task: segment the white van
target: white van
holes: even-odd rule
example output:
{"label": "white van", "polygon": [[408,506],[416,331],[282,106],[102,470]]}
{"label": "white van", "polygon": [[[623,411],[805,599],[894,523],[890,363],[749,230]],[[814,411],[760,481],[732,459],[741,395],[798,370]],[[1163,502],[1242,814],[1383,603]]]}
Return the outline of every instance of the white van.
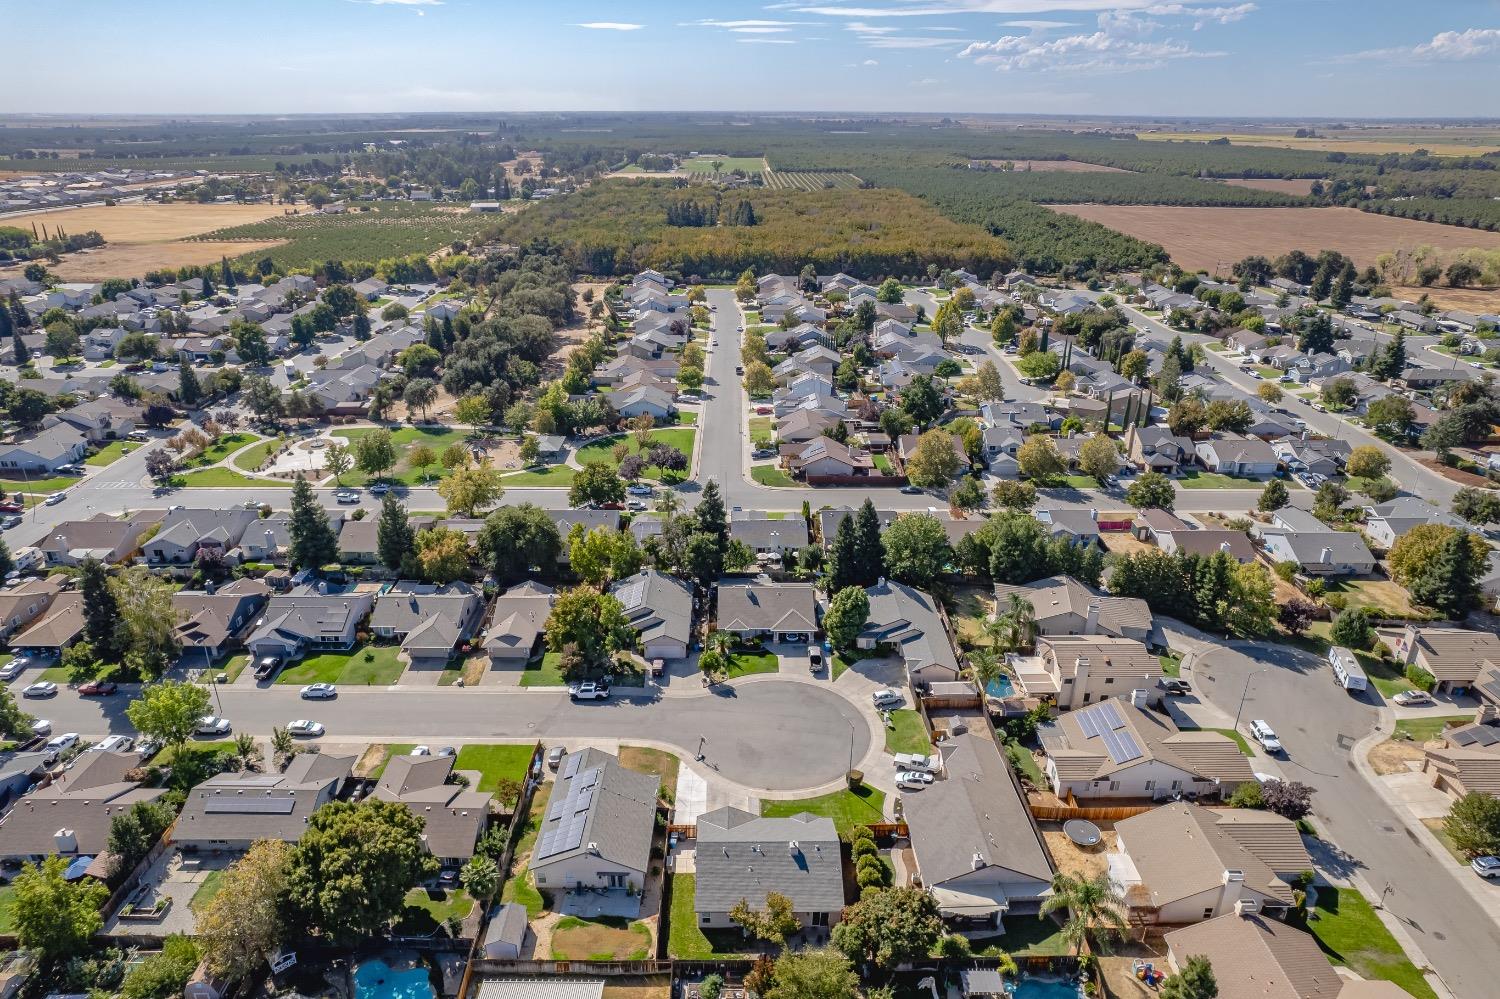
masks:
{"label": "white van", "polygon": [[1364,691],[1368,685],[1368,679],[1353,652],[1347,648],[1334,646],[1329,650],[1328,657],[1335,681],[1347,691],[1354,692]]}

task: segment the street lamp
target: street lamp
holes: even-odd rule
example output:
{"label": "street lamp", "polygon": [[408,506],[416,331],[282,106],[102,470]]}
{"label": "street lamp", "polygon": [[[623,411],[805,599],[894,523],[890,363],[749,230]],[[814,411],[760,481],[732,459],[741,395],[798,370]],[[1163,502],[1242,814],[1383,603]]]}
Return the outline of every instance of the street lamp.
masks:
{"label": "street lamp", "polygon": [[854,767],[855,728],[852,720],[846,718],[846,722],[849,726],[850,732],[850,750],[848,772],[852,772]]}
{"label": "street lamp", "polygon": [[1271,671],[1269,667],[1252,672],[1247,678],[1238,705],[1233,728],[1237,731],[1241,716],[1242,710],[1252,682],[1256,676],[1266,673]]}
{"label": "street lamp", "polygon": [[705,759],[704,748],[706,741],[706,737],[700,733],[700,745],[694,760],[700,762]]}

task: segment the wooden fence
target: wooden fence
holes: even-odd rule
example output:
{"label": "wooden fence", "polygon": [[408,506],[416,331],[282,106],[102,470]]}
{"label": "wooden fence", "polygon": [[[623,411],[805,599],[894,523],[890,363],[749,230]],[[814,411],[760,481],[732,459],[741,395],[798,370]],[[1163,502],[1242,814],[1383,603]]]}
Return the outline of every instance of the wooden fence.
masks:
{"label": "wooden fence", "polygon": [[1066,821],[1074,819],[1081,819],[1091,821],[1120,821],[1152,810],[1156,806],[1145,805],[1103,807],[1059,806],[1028,804],[1034,818],[1040,821]]}

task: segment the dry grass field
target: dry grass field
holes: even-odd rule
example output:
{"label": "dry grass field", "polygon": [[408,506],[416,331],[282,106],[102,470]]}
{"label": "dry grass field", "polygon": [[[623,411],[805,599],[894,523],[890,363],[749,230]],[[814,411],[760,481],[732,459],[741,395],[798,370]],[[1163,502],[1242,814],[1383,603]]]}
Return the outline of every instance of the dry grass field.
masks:
{"label": "dry grass field", "polygon": [[213,241],[203,242],[169,241],[164,243],[115,244],[66,256],[60,264],[48,266],[49,272],[66,281],[99,281],[113,277],[138,277],[151,270],[215,263],[224,257],[233,258],[240,255],[281,245],[282,241]]}
{"label": "dry grass field", "polygon": [[1238,178],[1232,178],[1222,181],[1228,185],[1300,196],[1305,196],[1309,194],[1314,181],[1310,179]]}
{"label": "dry grass field", "polygon": [[1391,290],[1395,297],[1417,302],[1425,293],[1440,309],[1458,309],[1480,314],[1500,312],[1500,289],[1450,288],[1442,286],[1423,287],[1415,286],[1397,286]]}
{"label": "dry grass field", "polygon": [[1148,141],[1182,141],[1205,142],[1226,137],[1233,145],[1256,146],[1288,149],[1321,150],[1371,154],[1410,153],[1423,148],[1437,156],[1475,156],[1500,150],[1500,146],[1486,141],[1448,142],[1435,138],[1426,142],[1418,136],[1386,139],[1344,138],[1327,135],[1310,138],[1297,138],[1291,135],[1193,132],[1137,133],[1137,139]]}
{"label": "dry grass field", "polygon": [[1401,247],[1429,245],[1442,249],[1500,248],[1500,233],[1394,218],[1347,208],[1244,208],[1078,205],[1058,205],[1053,208],[1164,246],[1177,264],[1189,269],[1214,268],[1256,253],[1273,257],[1293,249],[1315,250],[1332,249],[1345,253],[1362,266],[1373,264],[1380,254]]}

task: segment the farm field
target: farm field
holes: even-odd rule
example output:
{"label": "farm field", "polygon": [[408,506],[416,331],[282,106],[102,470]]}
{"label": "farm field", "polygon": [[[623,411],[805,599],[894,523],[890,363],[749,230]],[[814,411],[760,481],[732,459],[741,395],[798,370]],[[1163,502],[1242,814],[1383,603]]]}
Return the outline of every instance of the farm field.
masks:
{"label": "farm field", "polygon": [[1229,185],[1301,196],[1309,195],[1314,181],[1310,179],[1239,178],[1227,178],[1223,182]]}
{"label": "farm field", "polygon": [[[681,161],[681,169],[689,173],[704,174],[728,174],[738,169],[750,175],[767,170],[765,160],[761,157],[716,156],[710,154],[692,158],[686,158]],[[718,171],[714,166],[715,162],[719,164]]]}
{"label": "farm field", "polygon": [[827,189],[850,189],[858,187],[861,182],[859,177],[847,172],[823,172],[767,171],[763,176],[763,182],[769,190],[794,190],[813,191]]}
{"label": "farm field", "polygon": [[1439,309],[1457,309],[1479,313],[1491,313],[1500,312],[1500,289],[1451,288],[1439,285],[1426,288],[1415,286],[1397,286],[1392,288],[1392,295],[1412,301],[1417,301],[1426,293]]}
{"label": "farm field", "polygon": [[1500,234],[1383,216],[1348,208],[1242,208],[1087,205],[1055,205],[1054,209],[1165,247],[1175,262],[1186,269],[1211,269],[1256,253],[1272,257],[1307,245],[1311,237],[1319,247],[1341,251],[1361,265],[1373,265],[1380,254],[1402,246],[1430,245],[1441,249],[1500,248]]}
{"label": "farm field", "polygon": [[1155,133],[1137,133],[1136,138],[1143,141],[1166,142],[1204,142],[1224,138],[1234,145],[1303,150],[1319,150],[1366,154],[1411,153],[1424,148],[1435,155],[1461,156],[1478,155],[1500,151],[1500,145],[1480,142],[1444,142],[1438,139],[1412,138],[1404,140],[1388,139],[1343,138],[1324,135],[1310,138],[1297,138],[1290,135],[1260,134],[1159,132]]}
{"label": "farm field", "polygon": [[[307,266],[329,259],[372,262],[382,259],[432,252],[455,240],[467,240],[496,223],[493,216],[471,214],[461,209],[389,203],[341,215],[304,215],[270,219],[217,230],[204,235],[205,240],[275,241],[279,244],[269,255],[284,268]],[[257,252],[262,247],[241,246],[240,255]]]}
{"label": "farm field", "polygon": [[1012,164],[1014,172],[1051,172],[1112,173],[1131,172],[1115,167],[1074,160],[1026,160],[987,159],[977,161],[996,167],[1000,167],[1007,163]]}

